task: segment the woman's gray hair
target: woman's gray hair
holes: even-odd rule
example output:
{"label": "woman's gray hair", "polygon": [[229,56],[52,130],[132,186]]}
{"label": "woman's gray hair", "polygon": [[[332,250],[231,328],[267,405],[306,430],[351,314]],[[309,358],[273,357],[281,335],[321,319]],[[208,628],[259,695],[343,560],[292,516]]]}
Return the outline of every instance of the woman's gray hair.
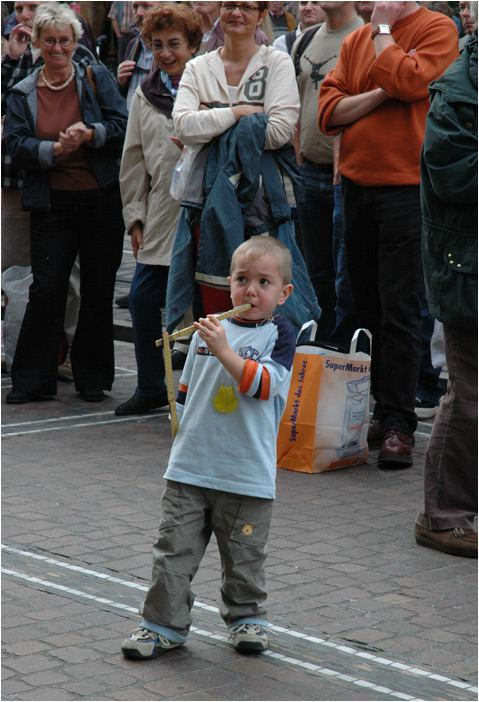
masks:
{"label": "woman's gray hair", "polygon": [[52,25],[61,28],[72,27],[74,41],[77,42],[83,33],[83,28],[74,11],[66,3],[52,2],[47,3],[42,3],[38,8],[35,15],[32,30],[31,40],[34,42],[40,39],[41,31]]}

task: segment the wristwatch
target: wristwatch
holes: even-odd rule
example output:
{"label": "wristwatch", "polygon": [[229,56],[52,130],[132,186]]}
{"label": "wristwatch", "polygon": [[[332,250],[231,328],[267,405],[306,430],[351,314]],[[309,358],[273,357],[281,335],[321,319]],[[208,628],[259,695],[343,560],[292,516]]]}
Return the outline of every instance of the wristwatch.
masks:
{"label": "wristwatch", "polygon": [[377,28],[371,32],[371,39],[373,39],[378,35],[390,35],[391,33],[389,25],[385,24],[379,24]]}

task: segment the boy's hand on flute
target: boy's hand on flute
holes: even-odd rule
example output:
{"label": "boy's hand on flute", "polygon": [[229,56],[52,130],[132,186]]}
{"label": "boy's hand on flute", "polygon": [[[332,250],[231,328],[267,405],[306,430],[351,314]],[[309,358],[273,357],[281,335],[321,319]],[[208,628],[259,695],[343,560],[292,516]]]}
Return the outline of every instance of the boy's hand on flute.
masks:
{"label": "boy's hand on flute", "polygon": [[200,336],[205,342],[212,353],[218,357],[229,347],[226,340],[226,334],[223,326],[214,314],[210,314],[205,318],[200,318],[199,321],[195,321],[194,324]]}
{"label": "boy's hand on flute", "polygon": [[231,349],[227,342],[225,329],[221,323],[215,315],[208,315],[207,318],[202,318],[197,322],[193,322],[200,336],[205,342],[208,348],[216,357],[237,382],[238,384],[242,382],[245,362],[238,354]]}

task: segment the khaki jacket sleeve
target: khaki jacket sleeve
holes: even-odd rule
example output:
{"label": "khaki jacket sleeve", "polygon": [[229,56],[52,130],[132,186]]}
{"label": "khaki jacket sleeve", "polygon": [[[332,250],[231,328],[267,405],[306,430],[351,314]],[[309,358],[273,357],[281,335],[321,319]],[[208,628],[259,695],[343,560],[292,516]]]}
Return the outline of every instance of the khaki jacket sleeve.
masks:
{"label": "khaki jacket sleeve", "polygon": [[146,219],[146,205],[149,187],[149,178],[146,168],[142,144],[141,123],[141,100],[136,92],[132,99],[120,169],[120,186],[123,205],[123,216],[126,230],[129,232],[136,221],[141,222],[144,226]]}

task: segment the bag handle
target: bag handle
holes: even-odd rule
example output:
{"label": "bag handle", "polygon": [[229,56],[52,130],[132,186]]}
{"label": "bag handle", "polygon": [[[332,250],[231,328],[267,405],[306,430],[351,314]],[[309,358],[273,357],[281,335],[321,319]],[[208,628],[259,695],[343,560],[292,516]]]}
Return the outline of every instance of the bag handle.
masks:
{"label": "bag handle", "polygon": [[368,338],[369,342],[369,355],[372,356],[372,336],[371,332],[367,329],[363,328],[358,328],[355,332],[352,338],[350,348],[350,354],[357,353],[357,347],[358,339],[362,331]]}
{"label": "bag handle", "polygon": [[311,320],[303,324],[298,334],[296,340],[297,345],[298,343],[300,338],[304,331],[306,331],[310,326],[311,328],[310,337],[309,341],[313,341],[315,337],[317,329],[317,323],[313,320]]}
{"label": "bag handle", "polygon": [[94,94],[95,100],[97,97],[97,89],[94,77],[92,68],[90,64],[89,63],[86,67],[86,71],[87,79],[91,86]]}

